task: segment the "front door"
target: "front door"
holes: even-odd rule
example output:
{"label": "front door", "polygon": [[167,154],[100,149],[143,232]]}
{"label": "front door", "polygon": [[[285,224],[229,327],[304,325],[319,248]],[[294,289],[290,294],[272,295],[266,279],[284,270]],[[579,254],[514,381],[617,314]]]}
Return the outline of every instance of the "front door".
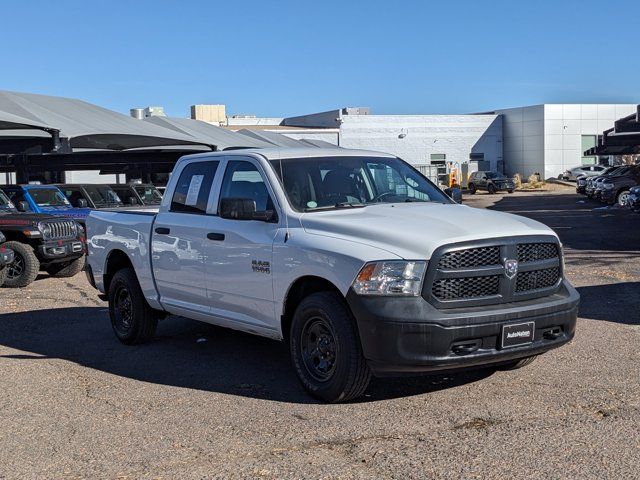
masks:
{"label": "front door", "polygon": [[152,230],[152,259],[154,275],[161,302],[167,309],[176,313],[193,311],[207,314],[209,310],[205,277],[205,250],[208,241],[207,237],[212,217],[206,214],[211,197],[212,187],[219,161],[203,160],[187,164],[182,170],[175,188],[169,209],[158,214]]}
{"label": "front door", "polygon": [[[251,220],[241,220],[225,219],[214,216],[206,249],[206,272],[209,300],[212,314],[229,320],[249,330],[254,325],[261,329],[277,330],[271,268],[273,243],[279,228],[278,219],[270,222]],[[220,200],[224,198],[241,198],[254,200],[258,211],[275,210],[273,196],[260,165],[255,160],[248,158],[244,160],[231,160],[227,163],[220,191]]]}

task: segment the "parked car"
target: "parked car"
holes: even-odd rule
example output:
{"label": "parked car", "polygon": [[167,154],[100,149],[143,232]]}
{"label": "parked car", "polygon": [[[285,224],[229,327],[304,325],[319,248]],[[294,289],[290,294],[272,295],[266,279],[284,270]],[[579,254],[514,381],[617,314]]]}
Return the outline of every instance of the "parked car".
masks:
{"label": "parked car", "polygon": [[159,206],[162,201],[162,195],[154,185],[150,184],[111,184],[110,186],[118,195],[126,205],[155,206]]}
{"label": "parked car", "polygon": [[473,173],[469,176],[468,183],[468,189],[471,194],[475,194],[478,190],[484,190],[491,194],[495,193],[498,191],[505,190],[509,193],[513,193],[515,186],[514,180],[496,171],[478,171]]}
{"label": "parked car", "polygon": [[8,272],[8,267],[14,260],[14,252],[10,249],[3,245],[6,239],[0,231],[0,287],[2,286],[7,276]]}
{"label": "parked car", "polygon": [[13,260],[7,265],[4,286],[13,288],[26,286],[34,281],[41,269],[55,277],[71,277],[80,272],[84,266],[84,228],[73,219],[56,217],[48,214],[20,213],[6,195],[0,191],[0,228],[7,240],[0,246],[12,250],[14,254]]}
{"label": "parked car", "polygon": [[1,187],[16,207],[20,212],[41,213],[45,213],[50,215],[71,218],[83,223],[90,211],[90,208],[74,208],[57,186],[49,185],[7,185]]}
{"label": "parked car", "polygon": [[[92,211],[87,221],[89,237],[100,236],[100,248],[94,248],[90,237],[87,273],[90,283],[108,296],[110,319],[116,337],[126,345],[151,341],[159,319],[170,313],[288,342],[293,366],[303,386],[313,395],[329,402],[347,401],[362,395],[372,375],[397,375],[487,367],[516,369],[532,362],[535,356],[566,343],[574,336],[579,296],[564,276],[561,245],[554,231],[532,219],[459,205],[407,163],[391,155],[353,150],[308,148],[231,151],[185,156],[177,163],[165,194],[172,200],[161,205],[158,213],[122,210],[117,212]],[[105,232],[120,226],[127,227],[118,233],[146,243],[149,255],[132,257],[121,239],[111,242]],[[175,265],[166,266],[159,262],[161,252],[180,249],[181,240],[189,255],[183,258],[176,252]]]}
{"label": "parked car", "polygon": [[587,186],[590,179],[596,179],[602,176],[605,176],[609,174],[619,168],[619,166],[609,166],[603,170],[599,176],[588,175],[584,174],[579,175],[576,179],[576,193],[581,194],[586,194]]}
{"label": "parked car", "polygon": [[577,177],[581,175],[590,176],[597,176],[602,174],[607,167],[602,165],[580,165],[567,170],[561,175],[561,179],[568,181],[576,181]]}
{"label": "parked car", "polygon": [[585,193],[588,198],[592,198],[599,199],[602,190],[600,186],[602,181],[611,176],[623,174],[627,171],[629,167],[625,165],[625,166],[612,167],[613,169],[599,176],[595,177],[588,177],[587,182],[585,188]]}
{"label": "parked car", "polygon": [[616,204],[620,206],[626,206],[631,188],[640,184],[640,166],[630,166],[624,173],[606,177],[600,184],[601,190],[600,198],[602,202],[611,205]]}
{"label": "parked car", "polygon": [[107,185],[93,184],[58,184],[57,186],[69,201],[74,208],[83,208],[100,209],[120,207],[124,205],[116,192]]}
{"label": "parked car", "polygon": [[627,199],[627,206],[636,213],[640,213],[640,186],[630,188],[629,195]]}

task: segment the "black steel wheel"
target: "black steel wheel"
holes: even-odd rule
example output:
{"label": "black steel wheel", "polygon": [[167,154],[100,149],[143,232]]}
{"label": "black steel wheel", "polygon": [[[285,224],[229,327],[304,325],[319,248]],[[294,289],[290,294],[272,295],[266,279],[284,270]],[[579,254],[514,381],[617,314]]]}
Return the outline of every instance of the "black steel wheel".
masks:
{"label": "black steel wheel", "polygon": [[125,268],[116,273],[110,283],[108,295],[110,320],[115,334],[122,343],[130,345],[144,343],[150,341],[155,333],[160,313],[149,306],[140,288],[135,272],[130,268]]}
{"label": "black steel wheel", "polygon": [[487,188],[488,193],[490,194],[494,194],[496,193],[496,189],[494,185],[493,184],[489,184]]}
{"label": "black steel wheel", "polygon": [[292,364],[304,388],[312,395],[325,401],[334,403],[347,401],[358,397],[364,393],[370,381],[371,373],[363,354],[355,320],[342,296],[335,292],[326,291],[312,294],[303,299],[297,308],[292,320],[289,339]]}

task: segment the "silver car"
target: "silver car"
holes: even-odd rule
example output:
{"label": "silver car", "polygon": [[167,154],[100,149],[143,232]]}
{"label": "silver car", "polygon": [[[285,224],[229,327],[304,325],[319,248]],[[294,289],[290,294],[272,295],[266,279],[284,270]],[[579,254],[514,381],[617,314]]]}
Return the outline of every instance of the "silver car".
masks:
{"label": "silver car", "polygon": [[562,174],[561,174],[560,178],[567,181],[576,181],[578,176],[583,175],[587,177],[592,176],[597,176],[602,174],[607,167],[602,165],[581,165],[567,170]]}

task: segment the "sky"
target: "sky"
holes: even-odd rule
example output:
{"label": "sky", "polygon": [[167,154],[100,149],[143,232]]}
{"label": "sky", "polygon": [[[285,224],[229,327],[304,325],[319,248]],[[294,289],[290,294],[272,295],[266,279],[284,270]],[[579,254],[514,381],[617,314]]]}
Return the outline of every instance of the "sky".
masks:
{"label": "sky", "polygon": [[169,116],[188,117],[190,104],[226,103],[228,114],[250,114],[279,117],[318,112],[348,106],[368,106],[376,114],[466,113],[540,103],[640,103],[640,64],[637,60],[639,1],[543,0],[429,1],[325,0],[316,2],[264,0],[218,1],[113,0],[107,1],[3,1],[2,41],[0,45],[0,89],[74,97],[127,114],[129,108],[162,105]]}

